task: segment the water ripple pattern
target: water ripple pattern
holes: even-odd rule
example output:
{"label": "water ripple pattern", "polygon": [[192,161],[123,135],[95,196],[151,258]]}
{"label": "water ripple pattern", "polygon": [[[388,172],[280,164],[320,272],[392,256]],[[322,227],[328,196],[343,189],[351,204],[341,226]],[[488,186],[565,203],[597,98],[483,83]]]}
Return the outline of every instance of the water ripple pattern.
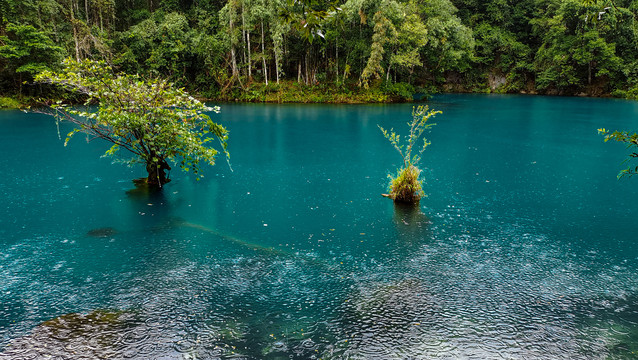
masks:
{"label": "water ripple pattern", "polygon": [[417,207],[399,206],[379,195],[387,190],[387,174],[394,171],[401,161],[376,126],[399,129],[409,118],[411,105],[367,106],[321,106],[224,104],[220,120],[230,129],[233,172],[220,165],[205,169],[205,178],[198,182],[178,172],[162,193],[150,194],[133,190],[130,180],[144,174],[100,158],[106,144],[73,142],[65,149],[50,118],[16,112],[0,112],[0,166],[9,172],[0,181],[4,197],[0,217],[0,359],[581,359],[633,359],[638,353],[638,244],[634,241],[638,198],[633,180],[619,182],[614,178],[626,153],[598,137],[595,128],[638,129],[638,104],[628,101],[510,96],[447,95],[435,97],[429,105],[444,112],[428,139],[433,142],[424,155],[425,188],[428,195]]}

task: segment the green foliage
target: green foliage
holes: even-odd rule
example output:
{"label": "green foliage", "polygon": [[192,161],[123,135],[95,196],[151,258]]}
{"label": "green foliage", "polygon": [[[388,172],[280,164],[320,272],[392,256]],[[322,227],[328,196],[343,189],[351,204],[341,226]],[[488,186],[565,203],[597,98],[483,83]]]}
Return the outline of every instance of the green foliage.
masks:
{"label": "green foliage", "polygon": [[300,0],[286,0],[286,5],[281,8],[280,17],[286,24],[291,25],[297,30],[301,37],[311,43],[317,38],[325,38],[323,27],[328,18],[335,15],[338,10],[336,1]]}
{"label": "green foliage", "polygon": [[518,82],[518,87],[522,89],[525,75],[532,72],[532,54],[529,47],[518,40],[514,34],[502,28],[493,26],[485,22],[480,24],[475,28],[476,44],[476,54],[475,61],[486,67],[504,74],[510,74],[509,84]]}
{"label": "green foliage", "polygon": [[380,78],[379,74],[383,72],[383,68],[381,65],[385,51],[384,46],[388,43],[392,43],[396,41],[397,37],[397,32],[391,21],[380,11],[375,13],[373,20],[375,24],[374,27],[374,34],[372,38],[372,44],[370,56],[364,69],[361,75],[360,85],[367,89],[369,86],[369,80],[372,78]]}
{"label": "green foliage", "polygon": [[18,87],[22,88],[22,81],[31,81],[34,75],[42,71],[52,68],[61,57],[62,49],[54,44],[52,40],[45,34],[39,31],[34,27],[30,25],[24,25],[9,23],[6,27],[6,36],[0,36],[0,71],[5,72],[14,73],[18,75]]}
{"label": "green foliage", "polygon": [[9,97],[0,97],[0,109],[17,109],[21,107],[21,103],[17,100]]}
{"label": "green foliage", "polygon": [[611,8],[601,12],[597,6],[591,6],[584,4],[578,0],[570,0],[559,3],[553,12],[552,16],[542,19],[536,19],[532,21],[536,33],[540,34],[543,42],[537,51],[534,64],[537,75],[537,89],[553,91],[560,93],[573,93],[582,88],[603,82],[607,84],[618,79],[624,71],[625,64],[618,55],[615,41],[620,40],[624,41],[624,36],[616,36],[614,28],[618,26],[618,17],[614,15],[617,11]]}
{"label": "green foliage", "polygon": [[342,1],[290,0],[0,0],[0,90],[1,94],[57,97],[48,87],[26,87],[34,74],[44,69],[56,69],[62,57],[104,59],[126,73],[164,77],[198,95],[220,99],[264,99],[270,92],[255,92],[255,83],[264,84],[297,81],[309,86],[333,84],[337,87],[357,80],[370,98],[407,100],[406,92],[385,84],[402,83],[441,91],[490,91],[507,92],[524,91],[571,95],[578,94],[631,96],[631,91],[638,86],[638,6],[635,1],[585,0],[427,0],[346,0]]}
{"label": "green foliage", "polygon": [[[118,40],[125,50],[116,58],[115,63],[121,66],[129,73],[140,73],[167,77],[174,82],[181,84],[186,80],[186,70],[190,65],[190,58],[193,52],[193,38],[186,17],[181,14],[174,12],[155,18],[151,18],[131,27],[129,31],[122,34]],[[209,39],[201,39],[201,37],[194,37],[204,49],[198,49],[201,54],[203,50],[217,50],[208,48],[215,43]],[[208,45],[202,42],[208,40]]]}
{"label": "green foliage", "polygon": [[[428,120],[436,115],[442,113],[439,111],[430,110],[427,106],[413,107],[412,116],[412,121],[407,124],[410,130],[407,139],[407,143],[402,143],[401,136],[396,133],[394,129],[386,130],[382,127],[378,126],[385,137],[401,155],[403,162],[403,167],[400,169],[396,178],[391,177],[390,192],[389,196],[396,201],[411,202],[418,201],[422,195],[421,182],[419,179],[420,171],[416,166],[420,162],[422,153],[430,143],[423,136],[425,132],[435,125],[434,123],[428,123]],[[419,139],[423,139],[423,145],[418,145]]]}
{"label": "green foliage", "polygon": [[160,187],[169,180],[164,172],[171,169],[169,162],[177,162],[184,171],[190,171],[200,178],[200,163],[214,164],[218,150],[210,146],[210,141],[218,141],[222,151],[228,158],[227,145],[228,132],[224,127],[212,121],[207,112],[218,112],[219,108],[208,107],[188,94],[183,90],[174,88],[168,81],[159,79],[145,80],[136,75],[115,74],[112,69],[103,62],[87,60],[78,62],[67,59],[64,63],[64,70],[58,73],[46,71],[37,76],[37,81],[59,85],[85,95],[87,99],[85,104],[98,103],[98,108],[73,108],[60,104],[52,106],[57,119],[74,123],[77,127],[67,135],[65,145],[77,133],[84,133],[91,138],[99,138],[113,143],[112,147],[106,152],[104,156],[115,156],[122,148],[134,154],[128,164],[142,163],[146,165],[149,185]]}
{"label": "green foliage", "polygon": [[[384,86],[378,89],[372,89],[366,90],[357,86],[356,82],[350,81],[346,84],[336,85],[327,82],[316,85],[307,85],[300,83],[289,81],[281,81],[279,84],[271,82],[268,86],[261,83],[252,83],[247,85],[245,89],[219,96],[220,99],[227,101],[233,101],[237,100],[251,102],[286,103],[334,103],[351,104],[374,103],[382,103],[393,102],[401,99],[399,95],[393,92]],[[405,84],[397,84],[399,88],[404,85],[408,88],[414,88]],[[412,98],[412,93],[409,93],[410,99]]]}
{"label": "green foliage", "polygon": [[395,95],[400,99],[407,101],[412,101],[414,96],[417,91],[413,85],[406,83],[402,82],[394,83],[386,82],[382,85],[381,90],[385,93]]}
{"label": "green foliage", "polygon": [[463,24],[459,18],[455,15],[457,11],[456,7],[448,0],[434,0],[426,2],[420,3],[419,11],[425,19],[425,25],[428,31],[428,46],[423,48],[422,53],[425,67],[430,71],[433,78],[436,78],[442,75],[447,71],[465,71],[472,66],[471,61],[475,43],[472,30]]}
{"label": "green foliage", "polygon": [[635,100],[638,100],[638,86],[628,90],[617,90],[613,92],[612,91],[612,95],[617,97]]}
{"label": "green foliage", "polygon": [[395,66],[400,71],[407,71],[409,75],[408,82],[411,82],[414,69],[423,65],[420,53],[424,48],[428,41],[427,35],[428,31],[425,25],[418,14],[416,5],[411,1],[406,8],[408,14],[399,27],[398,32],[395,51],[391,56],[389,66]]}
{"label": "green foliage", "polygon": [[598,129],[599,133],[603,135],[605,143],[610,140],[620,142],[626,144],[626,147],[632,152],[627,156],[629,157],[622,162],[631,164],[626,168],[620,171],[617,178],[621,178],[625,176],[632,176],[638,174],[638,166],[630,163],[638,159],[638,133],[623,132],[619,131],[611,132],[603,128],[602,129]]}

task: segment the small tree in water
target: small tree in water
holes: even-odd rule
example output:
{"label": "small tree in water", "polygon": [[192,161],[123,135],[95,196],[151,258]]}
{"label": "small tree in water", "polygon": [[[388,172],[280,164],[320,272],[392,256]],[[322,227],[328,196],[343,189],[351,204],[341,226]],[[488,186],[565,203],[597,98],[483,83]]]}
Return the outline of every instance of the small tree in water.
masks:
{"label": "small tree in water", "polygon": [[[427,123],[429,119],[437,114],[442,113],[439,111],[429,110],[428,106],[419,106],[413,108],[412,115],[412,121],[408,123],[410,130],[406,144],[401,144],[400,137],[391,128],[389,132],[380,126],[378,126],[384,135],[401,155],[403,159],[403,167],[399,169],[396,177],[389,175],[390,180],[389,194],[384,194],[384,196],[389,197],[398,202],[405,202],[414,203],[419,201],[424,194],[422,187],[422,182],[419,178],[421,171],[417,166],[421,158],[420,156],[430,143],[424,137],[422,146],[417,144],[418,140],[423,136],[424,132],[436,124],[431,123]],[[413,154],[416,145],[419,149],[414,156]]]}
{"label": "small tree in water", "polygon": [[66,136],[65,146],[76,133],[85,133],[90,139],[99,137],[114,144],[106,151],[105,156],[113,156],[122,148],[134,154],[133,158],[127,161],[129,164],[144,163],[148,175],[146,181],[151,188],[161,188],[170,180],[166,172],[172,169],[168,162],[177,162],[184,171],[192,171],[196,176],[201,177],[199,166],[201,162],[214,165],[218,150],[209,146],[209,142],[218,141],[228,160],[227,144],[228,132],[224,127],[212,121],[205,112],[219,112],[219,107],[211,108],[190,96],[183,89],[175,89],[167,80],[143,80],[139,76],[115,74],[113,70],[103,62],[87,60],[79,62],[67,59],[64,63],[64,70],[58,73],[46,71],[36,77],[37,81],[60,85],[83,94],[87,97],[86,105],[97,103],[98,107],[72,108],[59,103],[51,107],[52,111],[47,111],[59,120],[68,121],[78,126]]}

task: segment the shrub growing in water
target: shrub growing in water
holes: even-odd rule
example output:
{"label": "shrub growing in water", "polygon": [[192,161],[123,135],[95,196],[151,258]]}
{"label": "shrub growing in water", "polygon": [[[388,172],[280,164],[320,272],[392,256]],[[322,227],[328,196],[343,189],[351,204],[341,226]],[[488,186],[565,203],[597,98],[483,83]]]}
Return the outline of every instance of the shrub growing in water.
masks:
{"label": "shrub growing in water", "polygon": [[427,139],[423,138],[423,145],[417,150],[415,155],[412,155],[415,146],[426,130],[435,125],[434,123],[428,123],[428,119],[442,112],[430,110],[427,106],[413,107],[412,116],[412,121],[407,124],[410,128],[410,132],[407,138],[407,144],[401,144],[401,136],[396,134],[392,128],[388,131],[378,125],[383,134],[400,154],[403,159],[403,167],[399,169],[396,178],[389,174],[390,182],[390,194],[383,195],[389,197],[398,202],[407,202],[414,203],[419,201],[421,197],[425,195],[422,189],[422,181],[419,177],[421,171],[417,166],[426,147],[430,144]]}
{"label": "shrub growing in water", "polygon": [[[103,61],[84,60],[79,62],[67,59],[61,72],[45,71],[36,76],[36,81],[55,84],[84,95],[87,99],[85,105],[97,102],[98,108],[72,108],[60,103],[48,108],[35,110],[55,116],[58,120],[68,121],[78,126],[67,135],[65,145],[76,133],[84,133],[90,138],[103,139],[113,144],[104,155],[113,156],[123,149],[133,154],[128,164],[143,163],[148,173],[146,184],[152,189],[160,189],[170,180],[167,173],[171,168],[170,163],[177,163],[185,171],[190,171],[200,178],[200,163],[215,164],[216,156],[220,150],[228,158],[227,146],[228,132],[223,126],[212,121],[207,112],[219,112],[219,108],[210,108],[167,81],[160,79],[144,79],[136,75],[116,74],[112,68]],[[219,141],[219,151],[210,145],[211,141]]]}
{"label": "shrub growing in water", "polygon": [[424,192],[422,189],[422,182],[419,178],[421,170],[412,164],[399,170],[396,177],[389,176],[391,180],[390,183],[390,197],[397,201],[407,202],[411,202],[413,203],[419,201],[422,196],[424,196]]}

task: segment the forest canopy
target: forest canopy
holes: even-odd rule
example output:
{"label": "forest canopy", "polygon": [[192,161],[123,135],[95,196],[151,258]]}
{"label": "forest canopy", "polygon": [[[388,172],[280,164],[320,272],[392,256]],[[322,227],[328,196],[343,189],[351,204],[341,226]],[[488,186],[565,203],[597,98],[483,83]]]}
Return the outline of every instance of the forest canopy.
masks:
{"label": "forest canopy", "polygon": [[59,70],[63,58],[104,60],[119,71],[151,78],[161,76],[199,96],[211,99],[264,100],[266,93],[288,86],[322,87],[346,93],[353,91],[376,92],[407,98],[417,91],[517,92],[572,95],[576,94],[638,97],[638,46],[636,17],[638,6],[637,0],[596,1],[590,0],[345,0],[337,1],[295,0],[0,0],[0,96],[51,96],[53,89],[34,84],[33,77],[42,70]]}

